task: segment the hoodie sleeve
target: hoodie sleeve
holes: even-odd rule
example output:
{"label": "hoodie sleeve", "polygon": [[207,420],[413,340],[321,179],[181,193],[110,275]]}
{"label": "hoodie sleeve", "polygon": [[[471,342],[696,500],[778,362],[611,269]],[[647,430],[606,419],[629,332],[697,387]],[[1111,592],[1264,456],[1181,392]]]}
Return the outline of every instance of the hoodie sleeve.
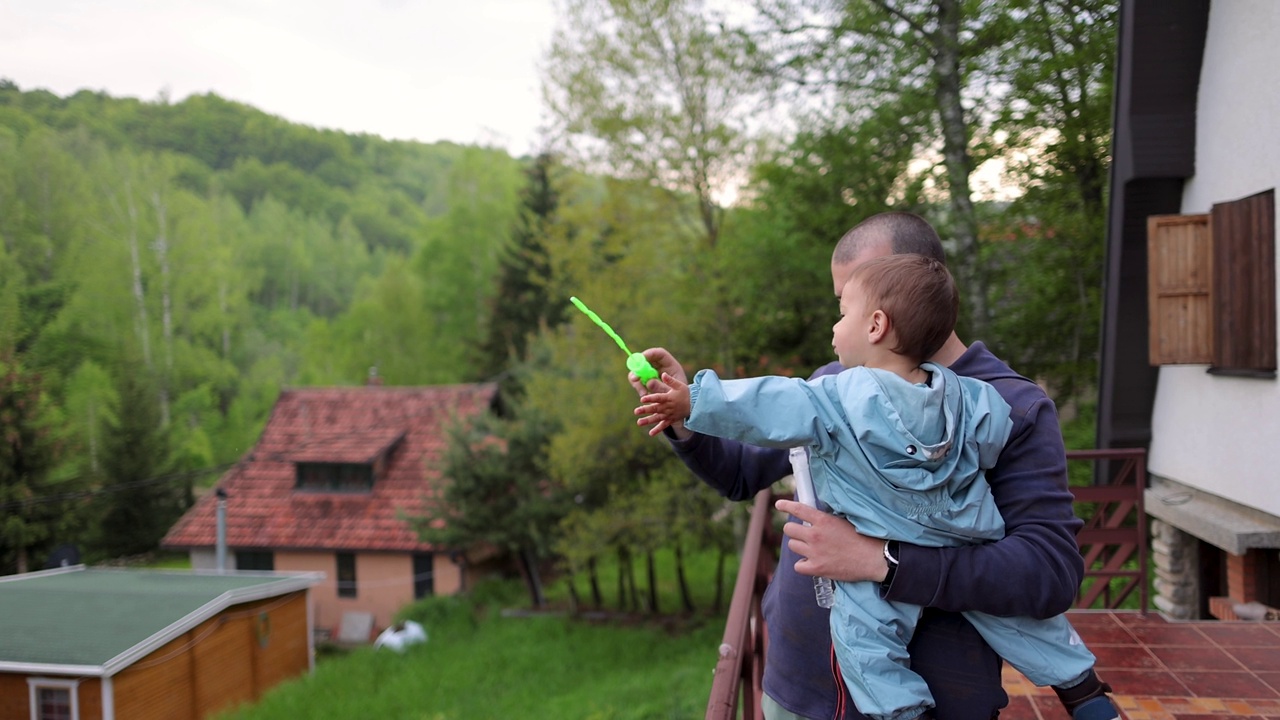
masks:
{"label": "hoodie sleeve", "polygon": [[696,476],[723,496],[734,501],[750,499],[792,472],[787,449],[765,448],[707,435],[697,433],[683,440],[669,434],[668,438],[677,456]]}
{"label": "hoodie sleeve", "polygon": [[903,544],[900,553],[900,566],[885,598],[953,611],[977,611],[1000,616],[1051,617],[1070,609],[1083,576],[1083,562],[1075,536],[1082,524],[1074,514],[1073,499],[1068,487],[1065,450],[1054,404],[1037,386],[1024,379],[996,379],[995,386],[1012,407],[1013,430],[1004,449],[987,478],[1006,527],[1006,537],[988,544],[953,548],[927,548]]}

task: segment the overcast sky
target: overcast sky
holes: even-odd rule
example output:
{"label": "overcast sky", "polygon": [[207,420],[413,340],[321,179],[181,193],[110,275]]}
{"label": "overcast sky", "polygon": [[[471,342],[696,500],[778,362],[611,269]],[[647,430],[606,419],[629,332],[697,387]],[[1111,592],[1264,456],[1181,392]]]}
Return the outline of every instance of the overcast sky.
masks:
{"label": "overcast sky", "polygon": [[63,97],[83,88],[154,101],[164,91],[175,102],[193,94],[212,92],[298,123],[397,139],[494,144],[516,155],[534,151],[541,117],[538,65],[549,44],[554,21],[553,0],[0,0],[0,74],[25,90],[43,88]]}

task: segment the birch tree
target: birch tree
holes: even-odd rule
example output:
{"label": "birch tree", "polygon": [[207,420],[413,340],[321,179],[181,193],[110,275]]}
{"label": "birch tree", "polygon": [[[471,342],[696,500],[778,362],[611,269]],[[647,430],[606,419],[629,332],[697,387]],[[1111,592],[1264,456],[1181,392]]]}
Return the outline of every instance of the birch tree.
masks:
{"label": "birch tree", "polygon": [[927,103],[933,117],[933,128],[917,150],[917,158],[938,157],[938,171],[929,175],[944,196],[948,212],[946,218],[930,217],[950,239],[949,262],[964,293],[963,319],[972,335],[984,338],[988,329],[987,283],[979,257],[979,230],[971,178],[975,168],[986,158],[978,153],[989,129],[993,107],[1003,100],[1003,93],[981,69],[992,65],[1011,40],[1001,0],[761,0],[757,5],[763,24],[755,33],[760,40],[757,69],[794,95],[814,93],[833,103],[870,108],[883,103],[905,108]]}
{"label": "birch tree", "polygon": [[1008,135],[1007,147],[1018,150],[1006,169],[1009,182],[1026,190],[1008,208],[1005,230],[1017,239],[990,261],[998,274],[991,293],[997,335],[1004,339],[1004,353],[1022,372],[1046,380],[1062,400],[1091,398],[1096,374],[1101,315],[1111,131],[1112,80],[1114,76],[1118,3],[1113,0],[1036,0],[1018,3],[1014,9],[1019,41],[1011,47],[999,69],[1012,97],[997,117],[996,127]]}
{"label": "birch tree", "polygon": [[723,31],[725,17],[699,0],[566,0],[561,7],[562,26],[556,31],[544,71],[544,93],[554,118],[553,138],[564,145],[566,157],[585,168],[647,185],[665,193],[665,202],[654,211],[667,220],[672,233],[686,238],[684,258],[668,257],[665,262],[688,264],[695,276],[697,292],[689,295],[686,315],[701,319],[715,359],[723,367],[732,368],[732,320],[715,254],[721,245],[725,214],[725,194],[746,177],[749,145],[748,118],[758,102],[737,36]]}

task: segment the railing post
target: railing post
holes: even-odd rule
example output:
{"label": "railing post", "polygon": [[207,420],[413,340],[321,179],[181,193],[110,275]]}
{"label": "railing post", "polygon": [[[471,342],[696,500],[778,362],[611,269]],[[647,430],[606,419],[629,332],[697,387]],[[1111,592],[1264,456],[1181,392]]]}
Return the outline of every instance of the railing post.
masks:
{"label": "railing post", "polygon": [[747,719],[758,720],[763,716],[759,702],[764,650],[763,621],[760,611],[760,597],[773,567],[762,554],[763,542],[772,512],[772,491],[767,489],[757,494],[752,506],[751,517],[743,545],[741,560],[712,682],[712,688],[705,715],[706,720],[732,720],[737,717],[739,692],[746,691],[742,706]]}

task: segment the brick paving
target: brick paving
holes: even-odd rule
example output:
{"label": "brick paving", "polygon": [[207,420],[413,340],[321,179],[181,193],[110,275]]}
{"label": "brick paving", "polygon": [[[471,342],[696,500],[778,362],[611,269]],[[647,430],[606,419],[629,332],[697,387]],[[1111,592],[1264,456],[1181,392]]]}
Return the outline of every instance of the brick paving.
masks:
{"label": "brick paving", "polygon": [[[1098,659],[1097,672],[1115,690],[1113,695],[1126,720],[1221,720],[1228,718],[1247,720],[1280,720],[1280,622],[1171,621],[1154,612],[1081,610],[1069,612],[1069,618]],[[1037,688],[1006,664],[1003,683],[1011,701],[1000,715],[1001,720],[1067,720],[1067,716],[1050,688]]]}

